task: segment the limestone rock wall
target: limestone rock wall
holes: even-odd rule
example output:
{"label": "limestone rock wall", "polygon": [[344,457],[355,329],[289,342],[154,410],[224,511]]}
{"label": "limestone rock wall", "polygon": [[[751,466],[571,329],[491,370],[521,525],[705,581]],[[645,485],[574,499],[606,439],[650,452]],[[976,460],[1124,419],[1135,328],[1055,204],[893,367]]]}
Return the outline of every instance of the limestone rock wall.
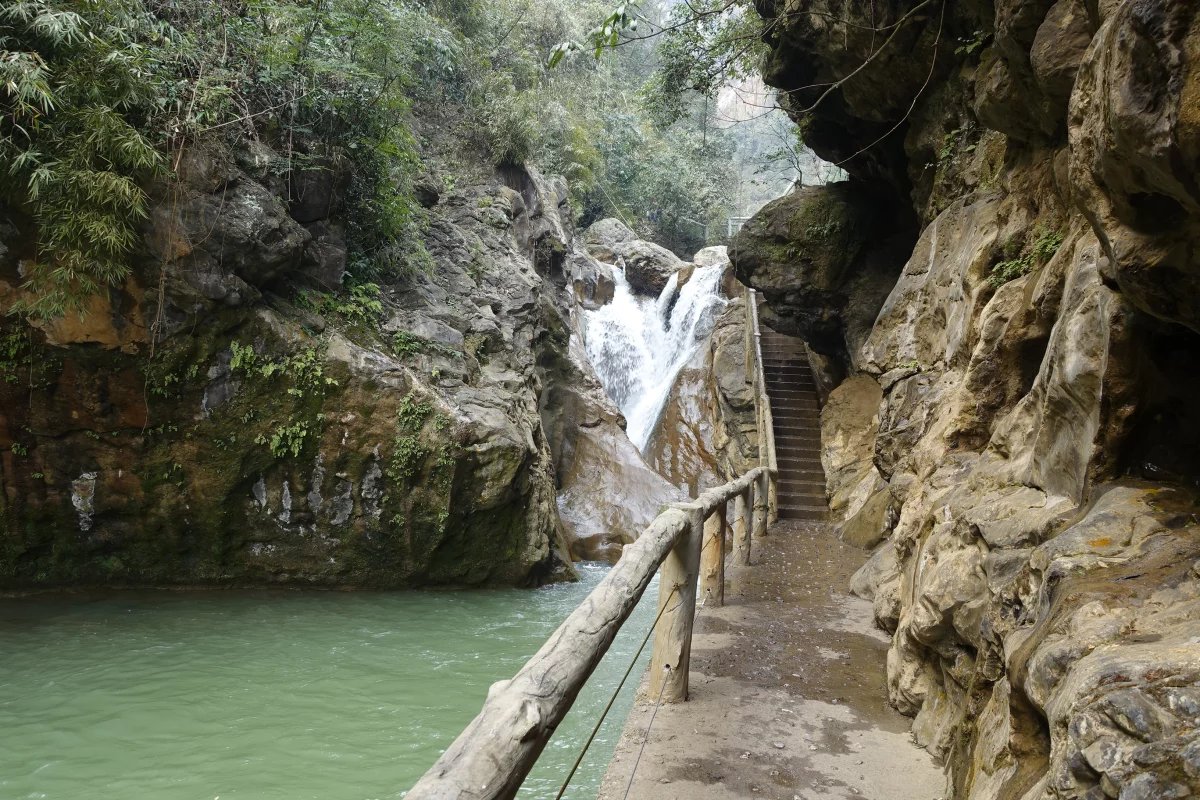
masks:
{"label": "limestone rock wall", "polygon": [[[481,173],[448,192],[443,185],[420,193],[429,213],[426,268],[382,280],[379,295],[329,294],[341,282],[346,260],[341,198],[347,178],[336,156],[299,174],[278,174],[279,155],[253,141],[233,149],[218,143],[186,153],[176,184],[159,193],[129,285],[94,300],[87,314],[35,329],[5,320],[0,378],[0,590],[75,585],[243,585],[406,586],[437,583],[520,583],[567,578],[571,569],[557,506],[563,453],[573,449],[590,412],[567,414],[588,391],[588,375],[569,353],[572,265],[582,257],[572,238],[564,183],[527,170]],[[33,256],[19,228],[8,226],[0,258],[0,303],[6,306],[20,294],[21,262]]]}
{"label": "limestone rock wall", "polygon": [[[743,250],[775,254],[738,263],[739,276],[765,290],[776,314],[818,344],[832,329],[851,377],[832,391],[823,415],[823,448],[830,500],[843,536],[873,550],[852,588],[873,601],[876,621],[893,635],[887,666],[890,701],[913,717],[916,738],[948,763],[955,798],[1023,800],[1042,798],[1182,798],[1200,795],[1200,473],[1196,368],[1200,352],[1194,285],[1200,275],[1200,126],[1200,6],[1168,0],[990,0],[943,4],[898,0],[877,4],[759,0],[758,10],[772,20],[768,75],[818,154],[843,163],[862,193],[888,198],[891,220],[909,220],[911,249],[889,266],[896,277],[887,298],[874,299],[812,258],[791,257],[767,219],[747,225]],[[878,311],[866,336],[856,335],[847,299],[856,296]],[[812,231],[801,208],[788,222],[808,247]],[[824,86],[862,68],[822,98]],[[795,295],[820,307],[798,310]],[[853,209],[832,219],[848,226]]]}

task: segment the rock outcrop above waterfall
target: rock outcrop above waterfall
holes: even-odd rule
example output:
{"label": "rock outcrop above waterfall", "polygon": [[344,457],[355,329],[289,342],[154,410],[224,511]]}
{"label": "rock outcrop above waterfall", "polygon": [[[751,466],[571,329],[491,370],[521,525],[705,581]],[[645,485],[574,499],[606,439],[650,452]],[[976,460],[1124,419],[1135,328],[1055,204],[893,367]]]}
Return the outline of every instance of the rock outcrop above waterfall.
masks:
{"label": "rock outcrop above waterfall", "polygon": [[[892,266],[900,273],[864,336],[844,321],[835,330],[851,377],[834,390],[824,410],[823,443],[829,494],[844,537],[875,548],[852,588],[873,600],[877,622],[894,635],[887,666],[891,702],[914,717],[916,738],[949,763],[954,797],[973,800],[1059,798],[1184,798],[1200,794],[1200,510],[1195,490],[1200,474],[1200,409],[1197,405],[1199,230],[1200,7],[1171,1],[1014,0],[938,5],[906,0],[859,13],[841,3],[758,2],[773,20],[767,73],[818,155],[843,163],[860,190],[892,206],[883,216],[918,221],[917,244]],[[779,324],[820,339],[856,296],[857,287],[813,290],[824,255],[787,257],[788,242],[763,232],[792,230],[797,246],[813,247],[811,231],[830,217],[807,209],[803,194],[746,226],[747,250],[782,249],[785,257],[738,265],[739,274],[764,289]],[[804,310],[790,299],[801,295],[823,307]],[[879,301],[869,290],[856,298],[865,307]]]}
{"label": "rock outcrop above waterfall", "polygon": [[618,220],[607,217],[592,224],[583,235],[588,253],[595,259],[610,265],[623,264],[626,278],[631,288],[639,294],[656,296],[664,289],[672,275],[690,266],[669,250],[657,244],[640,239],[631,229]]}
{"label": "rock outcrop above waterfall", "polygon": [[821,353],[844,358],[864,341],[895,279],[904,256],[897,254],[908,243],[903,236],[898,243],[888,241],[894,233],[878,191],[863,183],[843,182],[798,189],[766,205],[740,229],[730,247],[739,280],[762,291],[768,301],[764,321],[782,332],[800,336]]}
{"label": "rock outcrop above waterfall", "polygon": [[[572,483],[586,450],[597,463],[579,480],[599,480],[624,468],[620,416],[614,410],[593,414],[598,384],[571,354],[571,280],[590,287],[591,302],[601,302],[612,273],[573,244],[563,182],[524,169],[482,174],[431,197],[426,241],[431,267],[349,296],[328,294],[346,264],[336,168],[305,175],[304,203],[289,208],[280,182],[259,168],[273,156],[259,143],[241,153],[218,148],[192,150],[181,168],[181,196],[154,208],[147,228],[145,253],[124,290],[95,300],[88,314],[29,332],[9,322],[0,386],[0,436],[4,523],[0,546],[0,589],[86,584],[166,584],[394,586],[534,582],[570,576],[556,494],[583,491]],[[13,301],[24,245],[18,236],[6,240],[4,304]],[[641,516],[619,530],[640,528]]]}

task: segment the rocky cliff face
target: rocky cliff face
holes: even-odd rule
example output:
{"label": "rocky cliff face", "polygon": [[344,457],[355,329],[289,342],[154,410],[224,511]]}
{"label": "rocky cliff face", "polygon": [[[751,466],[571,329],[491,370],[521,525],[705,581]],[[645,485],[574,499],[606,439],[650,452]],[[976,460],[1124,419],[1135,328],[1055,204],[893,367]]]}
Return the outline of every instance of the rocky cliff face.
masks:
{"label": "rocky cliff face", "polygon": [[[174,184],[154,208],[133,278],[122,290],[95,300],[86,315],[33,329],[8,320],[0,369],[0,481],[4,524],[0,544],[0,588],[17,589],[72,584],[287,584],[390,587],[437,583],[516,583],[553,579],[571,573],[555,495],[570,489],[583,440],[602,431],[610,448],[622,422],[570,348],[571,277],[594,286],[603,279],[574,246],[563,183],[523,169],[480,176],[449,192],[434,176],[420,194],[429,209],[429,269],[366,289],[330,294],[342,281],[346,258],[340,202],[345,167],[335,158],[302,173],[276,174],[279,157],[257,142],[233,151],[217,145],[188,152]],[[17,296],[24,250],[19,231],[9,230],[1,253],[5,306]],[[616,470],[611,457],[598,470]]]}
{"label": "rocky cliff face", "polygon": [[1166,0],[1001,0],[943,4],[904,0],[872,4],[759,0],[758,9],[771,21],[767,80],[787,92],[784,101],[816,151],[851,172],[849,185],[810,189],[767,208],[733,243],[739,277],[764,289],[779,327],[804,335],[851,376],[833,391],[824,413],[824,457],[832,506],[847,538],[874,549],[853,588],[874,601],[876,620],[894,635],[887,665],[890,700],[912,716],[917,739],[948,762],[956,798],[1184,798],[1200,793],[1200,528],[1197,503],[1199,406],[1195,401],[1200,322],[1194,285],[1200,278],[1200,6]]}

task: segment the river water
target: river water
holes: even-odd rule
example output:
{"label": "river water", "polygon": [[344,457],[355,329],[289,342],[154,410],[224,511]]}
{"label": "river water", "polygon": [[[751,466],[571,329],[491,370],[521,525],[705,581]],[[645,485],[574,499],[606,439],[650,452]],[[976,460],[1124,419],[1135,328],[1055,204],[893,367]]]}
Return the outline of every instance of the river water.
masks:
{"label": "river water", "polygon": [[[606,573],[607,566],[583,564],[581,582],[524,590],[369,593],[259,591],[139,592],[40,597],[0,601],[0,798],[163,800],[378,800],[400,798],[480,709],[490,683],[511,676]],[[552,798],[652,621],[656,588],[651,588],[552,740],[520,795],[527,798]],[[594,798],[645,665],[636,667],[567,797]]]}

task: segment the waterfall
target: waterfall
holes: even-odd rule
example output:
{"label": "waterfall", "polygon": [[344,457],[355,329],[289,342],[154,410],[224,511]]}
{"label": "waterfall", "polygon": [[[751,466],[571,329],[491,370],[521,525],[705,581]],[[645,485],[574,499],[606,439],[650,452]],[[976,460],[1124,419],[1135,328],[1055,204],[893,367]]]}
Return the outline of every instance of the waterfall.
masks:
{"label": "waterfall", "polygon": [[679,273],[673,274],[657,299],[635,296],[627,283],[622,262],[614,271],[615,290],[613,300],[596,310],[585,312],[584,339],[586,352],[607,393],[626,417],[628,437],[640,451],[644,449],[669,397],[677,375],[705,342],[717,313],[727,302],[720,296],[720,283],[724,266],[697,267],[681,289],[678,284]]}

